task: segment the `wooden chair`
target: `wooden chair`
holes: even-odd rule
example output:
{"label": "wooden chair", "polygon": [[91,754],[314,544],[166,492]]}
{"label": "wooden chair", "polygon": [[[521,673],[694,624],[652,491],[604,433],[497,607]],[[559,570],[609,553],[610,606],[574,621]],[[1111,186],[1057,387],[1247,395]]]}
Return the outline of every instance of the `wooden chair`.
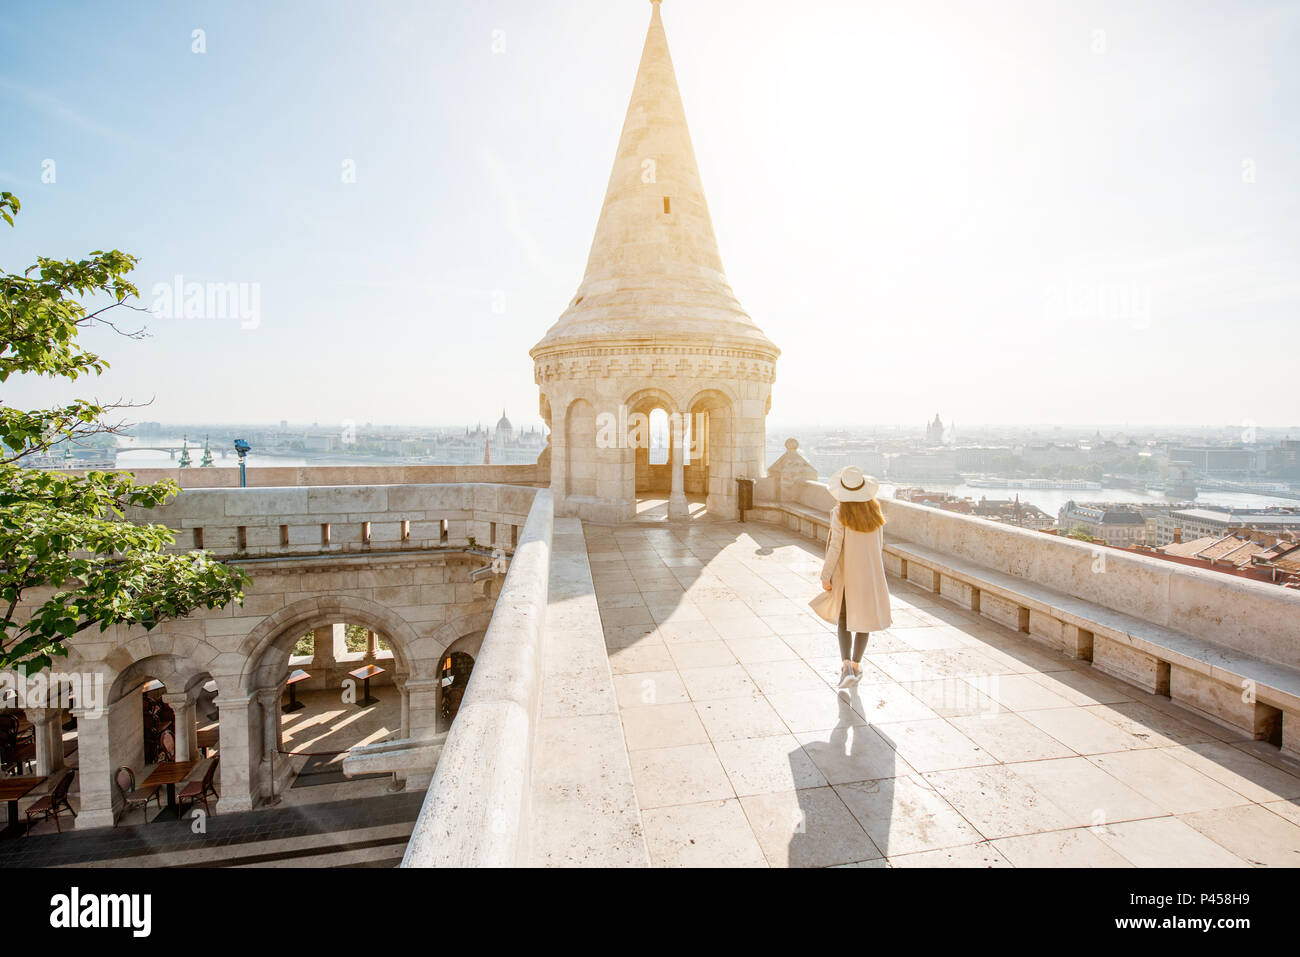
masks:
{"label": "wooden chair", "polygon": [[0,773],[8,773],[11,767],[17,774],[21,771],[17,756],[19,744],[18,735],[18,718],[13,714],[0,711]]}
{"label": "wooden chair", "polygon": [[[139,807],[142,811],[143,820],[147,823],[147,804],[150,799],[155,799],[161,810],[160,786],[156,786],[151,789],[143,788],[137,788],[135,775],[130,767],[124,766],[117,769],[114,776],[116,785],[123,799],[124,804],[123,817],[132,809]],[[116,828],[117,821],[113,823]]]}
{"label": "wooden chair", "polygon": [[10,743],[0,742],[0,772],[21,775],[25,765],[29,773],[35,761],[36,751],[34,742],[25,740],[23,741],[14,741]]}
{"label": "wooden chair", "polygon": [[219,756],[212,759],[205,772],[201,781],[192,781],[186,784],[178,794],[178,803],[182,816],[187,802],[191,805],[201,802],[206,813],[212,814],[208,802],[209,793],[213,798],[220,798],[215,786],[215,776],[220,760]]}
{"label": "wooden chair", "polygon": [[33,816],[39,815],[41,820],[45,820],[52,816],[56,823],[56,830],[62,832],[59,817],[60,810],[67,810],[75,820],[76,812],[71,808],[67,795],[76,772],[68,771],[55,787],[53,791],[34,802],[26,811],[26,833],[30,834]]}

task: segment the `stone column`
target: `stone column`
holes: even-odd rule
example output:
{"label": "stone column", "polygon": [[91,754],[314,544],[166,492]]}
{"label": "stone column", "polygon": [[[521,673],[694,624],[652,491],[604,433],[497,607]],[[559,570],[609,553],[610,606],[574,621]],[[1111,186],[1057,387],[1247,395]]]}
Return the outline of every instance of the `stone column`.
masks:
{"label": "stone column", "polygon": [[238,696],[225,687],[219,687],[220,714],[219,743],[220,811],[225,812],[239,812],[253,810],[256,796],[257,764],[260,760],[260,739],[254,737],[250,711],[256,710],[256,704],[251,696]]}
{"label": "stone column", "polygon": [[399,738],[405,738],[410,736],[410,692],[407,687],[407,678],[399,678],[394,682],[400,694],[401,710]]}
{"label": "stone column", "polygon": [[273,793],[278,800],[293,776],[292,757],[278,753],[282,743],[281,702],[283,687],[262,690],[257,693],[262,712],[263,787],[262,794],[269,798]]}
{"label": "stone column", "polygon": [[438,717],[439,683],[438,678],[422,678],[408,677],[403,688],[403,731],[405,736],[413,738],[428,737],[438,732]]}
{"label": "stone column", "polygon": [[668,514],[670,519],[683,519],[689,517],[689,509],[684,490],[684,461],[685,457],[684,440],[684,430],[680,414],[674,414],[670,420],[671,440],[670,457],[671,471],[671,489],[668,504]]}
{"label": "stone column", "polygon": [[335,629],[332,624],[316,629],[313,633],[314,650],[311,668],[314,673],[319,672],[323,674],[333,671],[337,664],[338,651],[335,640]]}
{"label": "stone column", "polygon": [[187,692],[163,694],[162,699],[173,711],[175,720],[174,733],[176,749],[175,757],[178,762],[194,760],[198,753],[197,736],[197,716],[194,698]]}
{"label": "stone column", "polygon": [[[115,821],[114,803],[115,789],[112,780],[113,770],[110,743],[110,709],[94,710],[72,709],[78,723],[78,775],[79,805],[75,828],[111,827]],[[127,706],[134,705],[138,707],[138,698],[127,697]]]}
{"label": "stone column", "polygon": [[41,776],[48,776],[64,768],[64,752],[62,734],[62,711],[56,708],[40,709],[29,708],[25,712],[34,726],[36,754],[36,775]]}

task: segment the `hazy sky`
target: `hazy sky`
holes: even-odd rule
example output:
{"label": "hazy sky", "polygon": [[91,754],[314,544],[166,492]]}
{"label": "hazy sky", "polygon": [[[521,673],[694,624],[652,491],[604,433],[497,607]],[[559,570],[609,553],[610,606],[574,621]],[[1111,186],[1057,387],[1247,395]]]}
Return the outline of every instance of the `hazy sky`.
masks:
{"label": "hazy sky", "polygon": [[[727,273],[743,306],[781,349],[771,423],[922,423],[937,411],[964,423],[1297,424],[1296,376],[1300,345],[1300,4],[1253,2],[873,2],[664,0],[663,16]],[[517,426],[539,422],[529,353],[579,286],[651,11],[646,0],[131,3],[6,3],[0,22],[0,185],[24,202],[17,231],[0,227],[0,267],[19,270],[40,254],[67,257],[114,246],[142,258],[135,278],[149,304],[156,282],[251,283],[259,295],[257,319],[150,319],[147,342],[91,337],[114,369],[83,393],[156,400],[137,419],[455,424],[494,421],[504,405]],[[68,391],[11,382],[1,396],[15,405],[46,404]],[[200,28],[207,52],[191,52]]]}

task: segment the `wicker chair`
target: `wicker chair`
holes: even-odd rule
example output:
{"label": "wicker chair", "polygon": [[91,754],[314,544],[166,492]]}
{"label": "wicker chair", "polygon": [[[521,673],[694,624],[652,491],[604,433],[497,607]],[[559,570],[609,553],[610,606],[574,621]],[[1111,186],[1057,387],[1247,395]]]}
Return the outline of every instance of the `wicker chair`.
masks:
{"label": "wicker chair", "polygon": [[51,792],[34,802],[26,811],[26,823],[27,833],[30,834],[33,817],[39,816],[41,820],[45,820],[52,816],[56,823],[56,830],[61,831],[59,816],[60,810],[67,810],[75,820],[76,812],[71,808],[67,795],[76,772],[68,771]]}
{"label": "wicker chair", "polygon": [[186,784],[178,795],[178,802],[182,816],[187,802],[191,805],[202,802],[206,814],[212,814],[208,802],[208,796],[220,798],[215,786],[215,776],[220,760],[219,756],[212,759],[200,781],[192,781]]}
{"label": "wicker chair", "polygon": [[[160,787],[156,786],[152,788],[137,788],[135,775],[131,767],[123,766],[117,769],[114,776],[115,783],[122,797],[124,805],[122,817],[138,806],[142,810],[142,818],[147,823],[147,805],[150,799],[154,799],[161,810]],[[118,822],[114,820],[115,828]]]}

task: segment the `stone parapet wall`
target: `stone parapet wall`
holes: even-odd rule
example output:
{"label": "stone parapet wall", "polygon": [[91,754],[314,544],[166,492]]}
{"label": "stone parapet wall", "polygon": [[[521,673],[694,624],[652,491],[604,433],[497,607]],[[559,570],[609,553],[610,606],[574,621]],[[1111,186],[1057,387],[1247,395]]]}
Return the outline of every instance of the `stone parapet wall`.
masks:
{"label": "stone parapet wall", "polygon": [[471,537],[483,548],[513,549],[538,490],[532,487],[465,483],[459,484],[281,487],[225,489],[186,489],[166,505],[156,509],[131,511],[130,520],[163,524],[175,530],[175,550],[208,549],[220,557],[263,558],[328,554],[355,554],[440,548],[464,548]]}
{"label": "stone parapet wall", "polygon": [[882,500],[888,522],[887,539],[900,539],[1068,594],[1085,602],[1193,636],[1215,646],[1300,670],[1300,592],[1114,549],[895,500]]}
{"label": "stone parapet wall", "polygon": [[554,513],[550,492],[542,490],[535,498],[456,718],[448,734],[430,787],[403,861],[402,867],[497,867],[522,865],[527,861],[534,755],[541,703],[542,641],[547,611]]}
{"label": "stone parapet wall", "polygon": [[[355,486],[485,483],[545,487],[550,482],[549,469],[541,464],[503,465],[376,465],[259,467],[246,469],[248,487]],[[215,466],[209,468],[115,469],[133,474],[139,483],[151,483],[163,480],[173,480],[185,488],[240,488],[239,467]],[[69,474],[84,474],[86,470],[70,470]]]}

